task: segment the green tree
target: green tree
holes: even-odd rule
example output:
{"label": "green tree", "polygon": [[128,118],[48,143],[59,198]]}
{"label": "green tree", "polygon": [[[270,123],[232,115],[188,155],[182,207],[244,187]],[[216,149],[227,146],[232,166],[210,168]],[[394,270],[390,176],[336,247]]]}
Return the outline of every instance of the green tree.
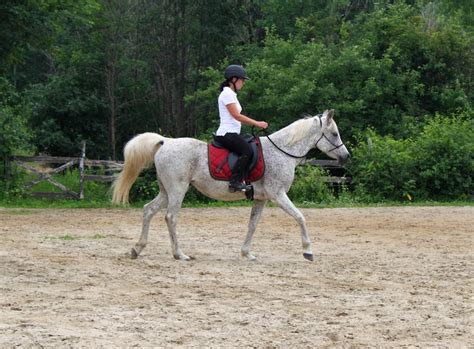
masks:
{"label": "green tree", "polygon": [[[432,114],[436,112],[450,113],[459,108],[469,108],[472,104],[473,97],[472,92],[473,82],[472,78],[474,37],[453,20],[442,20],[440,13],[427,11],[425,7],[420,9],[400,3],[388,7],[384,10],[361,16],[349,26],[350,34],[346,43],[352,46],[365,42],[375,59],[390,59],[393,63],[390,70],[394,75],[414,73],[419,76],[415,79],[418,85],[413,87],[417,92],[414,102],[404,98],[409,96],[396,96],[394,103],[399,103],[399,110],[418,115],[428,113]],[[412,110],[406,110],[409,105],[416,108]],[[409,85],[398,88],[408,89]]]}
{"label": "green tree", "polygon": [[102,65],[101,43],[95,31],[96,17],[100,7],[92,1],[85,1],[82,7],[73,7],[62,12],[62,16],[58,19],[54,46],[48,54],[49,62],[47,74],[40,82],[28,85],[25,94],[31,103],[33,112],[31,121],[31,125],[35,132],[34,141],[39,150],[54,155],[66,155],[75,156],[79,154],[81,144],[84,139],[88,144],[88,154],[92,157],[98,154],[107,155],[107,119],[104,118],[105,108],[103,97],[102,81],[99,72]]}
{"label": "green tree", "polygon": [[[270,121],[272,127],[279,128],[306,113],[314,114],[328,108],[335,108],[338,113],[338,122],[344,136],[348,138],[357,132],[371,126],[383,135],[406,136],[407,125],[416,121],[422,123],[425,115],[437,112],[450,113],[458,109],[469,110],[472,106],[472,72],[474,65],[472,52],[473,38],[460,26],[447,20],[430,29],[427,18],[422,17],[422,9],[400,2],[383,6],[369,6],[370,14],[362,12],[349,21],[342,21],[339,28],[339,40],[333,40],[329,45],[326,39],[314,34],[314,27],[308,19],[298,19],[292,34],[285,38],[269,29],[262,49],[254,50],[254,55],[246,64],[252,78],[240,95],[248,114]],[[210,79],[209,86],[193,95],[211,110],[212,93],[216,88],[221,68],[206,71],[206,78]]]}
{"label": "green tree", "polygon": [[0,78],[0,159],[4,159],[7,157],[18,153],[30,149],[29,142],[31,137],[31,133],[27,126],[27,124],[30,114],[30,109],[22,101],[21,96],[17,93],[12,85],[5,78]]}
{"label": "green tree", "polygon": [[51,44],[51,34],[53,28],[55,5],[52,1],[30,1],[26,3],[13,0],[4,0],[0,5],[0,74],[11,73],[15,79],[14,67],[18,64],[24,62],[27,53],[31,48],[40,49]]}
{"label": "green tree", "polygon": [[250,24],[245,19],[249,14],[253,17],[251,2],[245,1],[234,2],[222,1],[166,1],[158,3],[154,1],[143,1],[137,9],[142,19],[140,28],[141,38],[147,43],[143,47],[144,58],[150,70],[149,78],[153,86],[153,103],[156,107],[151,117],[156,120],[156,124],[166,132],[176,136],[193,135],[200,126],[196,117],[195,104],[194,99],[188,99],[186,104],[185,96],[190,94],[202,85],[200,71],[209,66],[215,65],[226,55],[226,49],[237,43],[245,43],[255,35]]}

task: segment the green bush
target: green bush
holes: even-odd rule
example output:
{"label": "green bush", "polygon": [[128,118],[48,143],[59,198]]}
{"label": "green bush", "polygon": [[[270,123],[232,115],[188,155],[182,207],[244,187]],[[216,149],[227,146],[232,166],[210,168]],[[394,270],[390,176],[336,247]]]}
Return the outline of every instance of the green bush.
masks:
{"label": "green bush", "polygon": [[458,115],[444,117],[439,115],[429,120],[422,129],[420,133],[407,139],[395,139],[391,136],[381,137],[372,130],[367,131],[359,136],[358,144],[353,150],[353,160],[349,169],[357,196],[368,197],[373,201],[388,199],[394,200],[431,199],[468,199],[473,192],[474,154],[474,126],[472,113],[465,112]]}
{"label": "green bush", "polygon": [[130,202],[145,201],[150,201],[154,199],[158,195],[159,191],[159,187],[157,182],[156,173],[154,166],[144,170],[133,185],[130,191]]}
{"label": "green bush", "polygon": [[300,166],[296,168],[295,179],[290,189],[288,194],[291,200],[298,203],[303,203],[307,202],[314,203],[327,203],[334,200],[334,195],[332,191],[321,178],[328,175],[327,171],[318,167],[307,164],[306,165]]}
{"label": "green bush", "polygon": [[468,198],[473,192],[474,160],[474,119],[472,113],[465,112],[457,116],[443,117],[439,115],[429,121],[420,135],[413,144],[412,151],[416,165],[415,171],[419,196],[423,198],[452,198],[463,199]]}
{"label": "green bush", "polygon": [[412,144],[411,140],[397,140],[390,136],[381,137],[372,130],[368,130],[364,135],[359,136],[358,144],[353,151],[353,156],[351,165],[349,170],[358,195],[371,197],[373,200],[390,199],[400,200],[405,198],[411,200],[415,186],[415,181],[413,177],[414,167],[410,149]]}

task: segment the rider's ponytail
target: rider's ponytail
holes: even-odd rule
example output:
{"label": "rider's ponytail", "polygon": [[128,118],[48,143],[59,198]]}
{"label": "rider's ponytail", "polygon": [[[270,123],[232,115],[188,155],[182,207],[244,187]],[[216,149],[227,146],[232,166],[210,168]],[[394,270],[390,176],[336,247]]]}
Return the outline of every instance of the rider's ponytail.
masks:
{"label": "rider's ponytail", "polygon": [[224,91],[222,90],[226,87],[230,87],[230,81],[228,80],[226,80],[220,84],[220,91]]}

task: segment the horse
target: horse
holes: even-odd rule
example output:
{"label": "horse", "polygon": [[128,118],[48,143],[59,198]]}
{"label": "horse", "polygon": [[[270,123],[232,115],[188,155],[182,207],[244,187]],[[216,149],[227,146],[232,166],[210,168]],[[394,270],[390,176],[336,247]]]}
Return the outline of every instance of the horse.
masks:
{"label": "horse", "polygon": [[[144,206],[141,236],[131,251],[131,258],[136,259],[147,244],[150,221],[160,209],[166,208],[165,219],[169,233],[173,255],[176,260],[188,261],[192,258],[183,253],[179,245],[176,230],[178,214],[190,184],[204,195],[217,200],[232,201],[245,199],[245,193],[241,192],[230,193],[228,189],[228,182],[213,179],[210,174],[208,164],[207,143],[191,138],[170,138],[151,132],[136,135],[124,146],[124,165],[122,170],[114,181],[112,187],[112,203],[127,205],[129,198],[129,192],[140,172],[154,161],[160,193],[151,201]],[[251,252],[251,241],[265,205],[270,199],[296,220],[300,228],[304,258],[313,262],[313,250],[303,214],[297,209],[287,195],[294,178],[296,165],[300,164],[310,150],[317,148],[343,165],[351,157],[341,138],[334,117],[334,110],[326,110],[324,113],[300,119],[269,135],[260,138],[265,161],[265,173],[261,179],[253,183],[254,191],[254,199],[245,240],[241,248],[241,256],[249,260],[257,259]]]}

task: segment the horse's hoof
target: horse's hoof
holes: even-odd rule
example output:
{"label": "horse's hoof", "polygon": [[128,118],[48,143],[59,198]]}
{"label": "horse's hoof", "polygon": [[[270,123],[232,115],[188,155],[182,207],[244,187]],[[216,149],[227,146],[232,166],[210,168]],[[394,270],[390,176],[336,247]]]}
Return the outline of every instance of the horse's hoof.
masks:
{"label": "horse's hoof", "polygon": [[131,259],[137,259],[138,255],[138,254],[134,248],[132,248],[131,251]]}
{"label": "horse's hoof", "polygon": [[184,255],[174,255],[174,257],[176,260],[187,261],[195,260],[195,258],[190,256]]}
{"label": "horse's hoof", "polygon": [[313,254],[308,253],[304,253],[303,255],[305,259],[306,259],[310,261],[314,261],[314,259]]}
{"label": "horse's hoof", "polygon": [[254,255],[250,254],[241,254],[241,256],[249,261],[256,261],[257,259]]}

